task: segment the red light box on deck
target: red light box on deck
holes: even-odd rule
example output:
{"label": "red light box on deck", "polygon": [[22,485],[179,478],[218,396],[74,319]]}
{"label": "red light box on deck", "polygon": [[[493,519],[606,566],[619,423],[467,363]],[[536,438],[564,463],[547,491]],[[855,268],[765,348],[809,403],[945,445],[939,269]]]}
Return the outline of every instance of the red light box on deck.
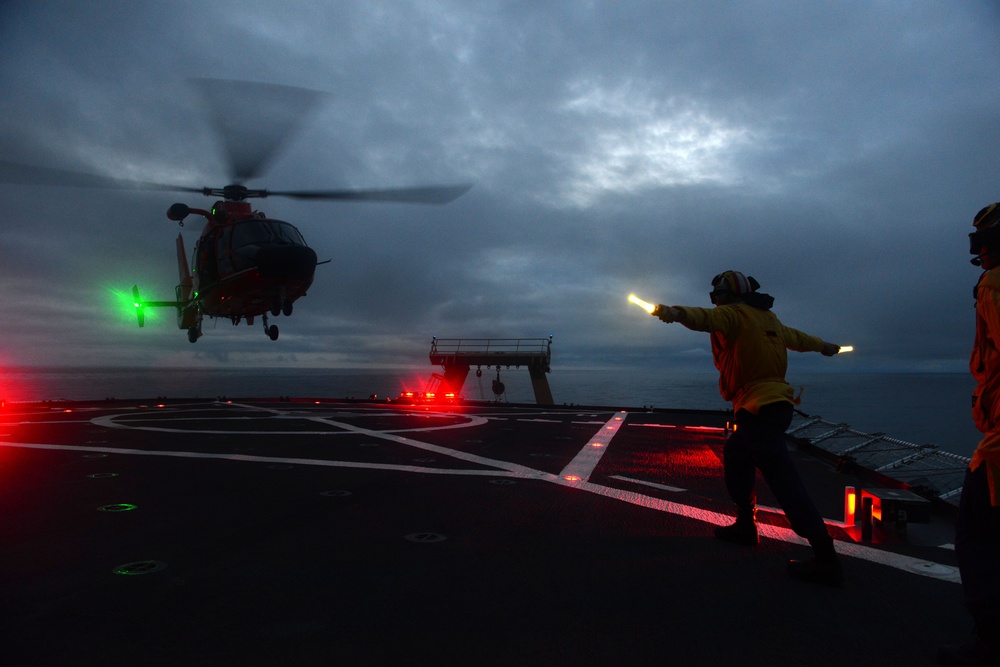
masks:
{"label": "red light box on deck", "polygon": [[861,508],[865,506],[865,499],[872,498],[871,518],[875,525],[881,527],[894,526],[905,529],[906,523],[930,523],[930,501],[910,491],[901,489],[862,489]]}

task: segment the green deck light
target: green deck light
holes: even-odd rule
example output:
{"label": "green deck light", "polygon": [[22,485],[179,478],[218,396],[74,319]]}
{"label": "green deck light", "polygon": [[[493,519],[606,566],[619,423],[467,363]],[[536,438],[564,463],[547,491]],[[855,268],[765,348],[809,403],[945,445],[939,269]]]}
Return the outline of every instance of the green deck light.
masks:
{"label": "green deck light", "polygon": [[126,503],[116,503],[98,507],[96,510],[106,512],[123,512],[137,509],[137,505]]}

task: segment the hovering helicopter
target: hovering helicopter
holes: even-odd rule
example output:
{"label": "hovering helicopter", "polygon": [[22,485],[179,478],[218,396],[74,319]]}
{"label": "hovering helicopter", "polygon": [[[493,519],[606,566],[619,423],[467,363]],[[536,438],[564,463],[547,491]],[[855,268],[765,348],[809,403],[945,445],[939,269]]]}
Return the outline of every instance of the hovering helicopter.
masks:
{"label": "hovering helicopter", "polygon": [[[232,183],[221,188],[177,186],[116,179],[100,175],[0,161],[0,182],[68,186],[137,189],[194,193],[219,199],[208,210],[177,202],[168,208],[167,217],[182,226],[192,213],[207,220],[193,251],[193,266],[189,266],[183,236],[178,234],[176,245],[179,280],[173,300],[143,301],[136,285],[131,289],[139,327],[144,326],[145,308],[175,308],[178,327],[186,330],[191,343],[200,339],[204,317],[226,319],[237,325],[244,321],[251,326],[260,315],[266,335],[272,340],[279,338],[278,326],[268,323],[268,314],[290,316],[295,302],[306,294],[313,281],[318,257],[295,226],[253,210],[247,199],[279,196],[303,200],[326,200],[440,204],[452,202],[471,188],[469,184],[378,189],[272,191],[247,188],[243,183],[261,174],[266,164],[324,94],[315,91],[280,85],[196,78],[193,82],[201,92],[223,145]],[[240,115],[232,115],[233,108],[240,108]]]}

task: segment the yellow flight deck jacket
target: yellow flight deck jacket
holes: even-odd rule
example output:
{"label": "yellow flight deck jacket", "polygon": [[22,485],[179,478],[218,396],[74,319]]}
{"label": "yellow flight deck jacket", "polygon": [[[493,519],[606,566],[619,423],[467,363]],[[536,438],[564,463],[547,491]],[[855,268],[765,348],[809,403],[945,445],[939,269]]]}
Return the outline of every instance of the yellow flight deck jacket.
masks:
{"label": "yellow flight deck jacket", "polygon": [[982,464],[986,463],[991,496],[991,506],[1000,506],[1000,352],[997,347],[1000,343],[1000,267],[984,273],[977,287],[976,304],[976,335],[970,362],[970,369],[977,384],[973,396],[973,418],[978,429],[984,433],[984,437],[973,454],[970,467],[974,471]]}
{"label": "yellow flight deck jacket", "polygon": [[677,321],[689,329],[711,333],[711,343],[715,365],[720,372],[720,391],[724,399],[733,403],[734,412],[744,409],[756,414],[762,406],[781,401],[797,404],[793,388],[785,380],[787,365],[786,348],[801,352],[822,350],[824,343],[822,339],[783,325],[774,313],[741,303],[737,303],[708,308],[675,306],[682,314]]}

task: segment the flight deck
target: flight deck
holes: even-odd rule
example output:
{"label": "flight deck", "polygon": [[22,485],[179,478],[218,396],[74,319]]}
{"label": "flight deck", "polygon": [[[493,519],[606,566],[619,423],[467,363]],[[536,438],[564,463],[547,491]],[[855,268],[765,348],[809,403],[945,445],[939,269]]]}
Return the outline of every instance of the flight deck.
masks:
{"label": "flight deck", "polygon": [[836,540],[847,578],[840,589],[793,580],[784,572],[786,560],[809,555],[760,481],[761,544],[753,550],[716,540],[711,529],[733,519],[720,463],[728,415],[716,412],[481,404],[427,405],[390,402],[243,399],[10,404],[0,414],[0,640],[5,665],[335,665],[339,664],[540,665],[621,664],[732,665],[932,665],[938,644],[962,641],[971,629],[962,605],[949,507],[934,506],[929,521],[859,539],[856,526],[845,524],[844,489],[869,484],[788,443],[794,459]]}

